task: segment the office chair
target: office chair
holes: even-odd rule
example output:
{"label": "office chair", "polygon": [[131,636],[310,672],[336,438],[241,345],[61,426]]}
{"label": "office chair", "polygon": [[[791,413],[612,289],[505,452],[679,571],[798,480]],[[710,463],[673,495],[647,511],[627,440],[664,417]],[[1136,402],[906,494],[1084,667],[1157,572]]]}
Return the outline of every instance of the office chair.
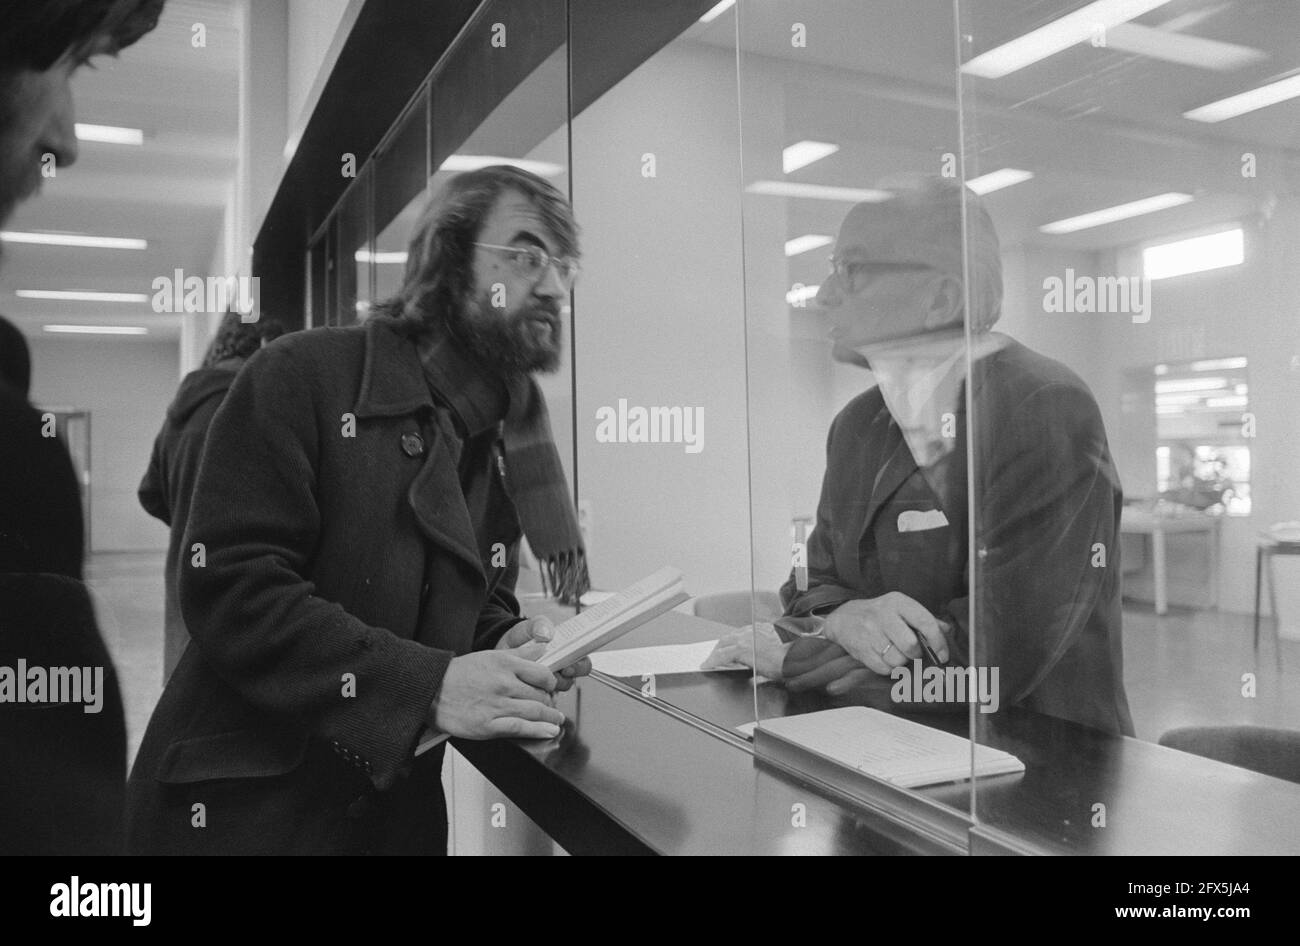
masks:
{"label": "office chair", "polygon": [[1225,727],[1184,727],[1165,732],[1159,739],[1160,745],[1180,750],[1300,784],[1300,731],[1252,726],[1229,726]]}

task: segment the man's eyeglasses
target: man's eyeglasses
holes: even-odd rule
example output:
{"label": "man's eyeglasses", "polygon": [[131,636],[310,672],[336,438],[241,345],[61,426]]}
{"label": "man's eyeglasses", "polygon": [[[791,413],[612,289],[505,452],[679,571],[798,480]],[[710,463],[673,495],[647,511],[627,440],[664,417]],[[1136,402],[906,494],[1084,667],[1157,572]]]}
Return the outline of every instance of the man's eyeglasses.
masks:
{"label": "man's eyeglasses", "polygon": [[572,288],[579,272],[579,261],[572,257],[553,257],[544,249],[534,246],[511,246],[490,244],[475,242],[473,246],[498,251],[507,256],[516,275],[524,279],[534,282],[540,280],[551,263],[555,264],[557,273],[563,286],[567,290]]}
{"label": "man's eyeglasses", "polygon": [[829,259],[830,273],[837,278],[844,290],[850,293],[858,293],[882,277],[897,273],[919,272],[931,269],[927,264],[899,262],[875,262],[856,260],[844,260],[832,255]]}

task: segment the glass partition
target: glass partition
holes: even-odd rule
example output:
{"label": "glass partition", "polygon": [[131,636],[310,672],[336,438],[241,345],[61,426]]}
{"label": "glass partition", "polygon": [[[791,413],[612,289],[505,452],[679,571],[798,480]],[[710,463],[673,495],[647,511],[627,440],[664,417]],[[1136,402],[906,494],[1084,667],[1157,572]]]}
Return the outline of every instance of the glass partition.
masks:
{"label": "glass partition", "polygon": [[369,162],[359,169],[356,181],[345,194],[340,204],[335,222],[337,247],[334,276],[336,280],[332,325],[347,325],[363,320],[368,312],[372,299],[371,280],[373,255],[371,231],[372,216],[370,203],[373,174],[373,164]]}
{"label": "glass partition", "polygon": [[[964,174],[988,215],[967,214],[967,264],[990,281],[1000,268],[1001,298],[984,291],[983,324],[970,324],[973,509],[972,661],[999,702],[974,714],[977,742],[1021,757],[1027,774],[980,779],[975,810],[980,824],[1044,847],[1096,853],[1259,852],[1276,843],[1277,832],[1261,827],[1280,783],[1256,773],[1283,774],[1285,732],[1300,723],[1295,693],[1297,594],[1294,522],[1300,509],[1296,425],[1300,212],[1296,90],[1286,75],[1300,60],[1300,7],[1274,2],[1008,3],[959,0]],[[1122,735],[1234,764],[1210,770],[1189,754],[1138,752]]]}
{"label": "glass partition", "polygon": [[587,524],[594,594],[619,590],[668,566],[677,569],[692,600],[613,646],[684,647],[614,666],[601,654],[593,662],[642,697],[711,724],[739,740],[736,727],[753,722],[749,673],[705,674],[698,670],[714,641],[752,621],[742,253],[734,19],[698,22],[713,3],[667,3],[658,6],[584,1],[571,3],[573,206],[583,234],[583,273],[574,291],[578,503]]}
{"label": "glass partition", "polygon": [[[816,3],[758,0],[738,5],[743,175],[746,340],[755,618],[752,646],[762,675],[756,686],[757,752],[889,809],[904,820],[929,824],[955,849],[964,849],[970,798],[969,704],[931,705],[900,691],[900,676],[921,670],[920,630],[939,657],[957,653],[961,629],[951,616],[964,602],[966,471],[960,407],[960,370],[967,356],[963,319],[960,173],[953,7],[940,2]],[[933,742],[946,752],[944,771],[918,780],[905,763]]]}
{"label": "glass partition", "polygon": [[416,96],[381,147],[375,162],[374,230],[375,238],[373,255],[374,289],[375,299],[380,300],[390,297],[400,288],[407,258],[407,248],[417,218],[428,198],[427,184],[430,173],[428,165],[429,100],[427,87]]}

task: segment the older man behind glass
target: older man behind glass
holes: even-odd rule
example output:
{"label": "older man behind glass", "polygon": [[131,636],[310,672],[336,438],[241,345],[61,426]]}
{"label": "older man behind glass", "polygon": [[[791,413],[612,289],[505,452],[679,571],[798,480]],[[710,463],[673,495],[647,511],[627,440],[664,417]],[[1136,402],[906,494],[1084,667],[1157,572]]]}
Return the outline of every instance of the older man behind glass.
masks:
{"label": "older man behind glass", "polygon": [[[1087,386],[1065,366],[991,330],[1001,311],[1001,277],[997,234],[979,199],[954,182],[925,177],[891,189],[891,200],[855,206],[841,225],[829,275],[815,301],[831,317],[835,359],[871,369],[877,384],[848,403],[831,425],[817,522],[808,542],[808,588],[800,591],[792,574],[781,590],[787,618],[724,639],[710,663],[741,659],[793,689],[824,688],[832,695],[869,703],[887,689],[891,672],[922,658],[922,637],[941,662],[999,669],[999,704],[1014,704],[1107,731],[1132,735],[1133,727],[1123,687],[1118,533],[1122,494],[1097,406]],[[968,561],[967,436],[973,427],[975,560]],[[970,252],[970,330],[968,367],[962,244],[963,197]],[[972,610],[977,621],[972,655],[969,623]]]}

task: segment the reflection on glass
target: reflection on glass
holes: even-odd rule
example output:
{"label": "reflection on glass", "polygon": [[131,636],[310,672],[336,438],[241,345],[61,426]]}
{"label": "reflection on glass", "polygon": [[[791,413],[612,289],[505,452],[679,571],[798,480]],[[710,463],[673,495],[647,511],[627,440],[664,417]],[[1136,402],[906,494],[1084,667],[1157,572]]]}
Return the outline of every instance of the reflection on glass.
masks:
{"label": "reflection on glass", "polygon": [[335,260],[335,273],[337,285],[333,324],[347,325],[364,320],[369,311],[372,299],[371,276],[373,257],[371,235],[371,186],[373,178],[373,165],[368,163],[360,171],[356,182],[349,189],[341,202],[336,222],[337,230],[337,254]]}
{"label": "reflection on glass", "polygon": [[394,294],[400,286],[407,258],[407,246],[419,213],[427,200],[428,162],[428,88],[417,95],[384,144],[375,162],[374,217],[375,240],[372,260],[375,299],[385,299]]}
{"label": "reflection on glass", "polygon": [[[1294,582],[1271,607],[1256,591],[1257,574],[1267,582],[1273,523],[1297,517],[1295,437],[1286,430],[1297,393],[1293,299],[1300,288],[1293,259],[1300,246],[1296,103],[1276,81],[1300,56],[1300,7],[1263,0],[1104,4],[1040,3],[1031,25],[1002,2],[959,0],[964,174],[968,184],[1019,168],[1029,175],[984,197],[1001,230],[1005,294],[1001,327],[1068,372],[1018,409],[997,411],[972,400],[974,544],[980,556],[971,575],[975,654],[1002,671],[1053,622],[1078,629],[1043,655],[1043,678],[1028,690],[1006,684],[1002,710],[974,717],[978,742],[1017,749],[1031,778],[978,782],[975,813],[982,824],[1052,850],[1109,853],[1294,851],[1295,840],[1272,829],[1300,799],[1258,773],[1299,779],[1300,715],[1282,696],[1295,686],[1267,649],[1269,624],[1285,627],[1300,610]],[[997,512],[1004,474],[995,467],[1001,451],[1031,435],[1052,446],[1053,464],[1030,475],[1056,481],[1071,517],[1024,548],[1020,587],[1012,595],[992,587],[1006,516]],[[1084,475],[1108,443],[1122,484],[1112,529]],[[1109,613],[1107,638],[1092,621],[1079,622],[1093,588],[1123,595]],[[1120,687],[1121,658],[1133,726],[1117,726],[1096,695]],[[1067,679],[1067,706],[1034,701],[1042,686]],[[1034,490],[1002,512],[1036,517]],[[1086,649],[1109,653],[1110,662],[1080,663]],[[1283,636],[1273,644],[1279,657],[1295,646]],[[1185,751],[1176,755],[1147,744],[1157,742]]]}

